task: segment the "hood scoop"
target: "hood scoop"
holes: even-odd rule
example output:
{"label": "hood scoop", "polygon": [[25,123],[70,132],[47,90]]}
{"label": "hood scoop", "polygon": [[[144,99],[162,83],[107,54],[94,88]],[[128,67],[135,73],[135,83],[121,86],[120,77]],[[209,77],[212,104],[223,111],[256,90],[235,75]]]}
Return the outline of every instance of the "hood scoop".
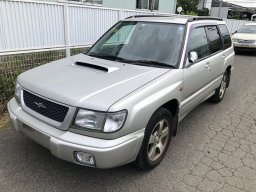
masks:
{"label": "hood scoop", "polygon": [[115,71],[119,69],[120,68],[115,67],[111,67],[99,65],[88,63],[78,61],[74,63],[76,64],[75,65],[86,67],[94,69],[108,73],[114,72]]}

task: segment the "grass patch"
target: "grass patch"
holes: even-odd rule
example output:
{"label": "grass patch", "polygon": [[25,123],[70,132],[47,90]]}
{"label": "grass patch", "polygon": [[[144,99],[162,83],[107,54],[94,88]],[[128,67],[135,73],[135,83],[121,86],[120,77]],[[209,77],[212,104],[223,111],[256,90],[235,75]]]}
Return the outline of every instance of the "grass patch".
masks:
{"label": "grass patch", "polygon": [[12,126],[10,120],[9,115],[6,111],[0,118],[0,129],[7,128],[11,128]]}

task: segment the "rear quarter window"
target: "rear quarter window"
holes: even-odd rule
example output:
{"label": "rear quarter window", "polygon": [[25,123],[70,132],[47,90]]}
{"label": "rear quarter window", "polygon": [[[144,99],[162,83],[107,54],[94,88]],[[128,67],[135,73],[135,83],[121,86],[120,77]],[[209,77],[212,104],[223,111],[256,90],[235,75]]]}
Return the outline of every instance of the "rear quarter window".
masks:
{"label": "rear quarter window", "polygon": [[210,54],[213,54],[223,49],[222,41],[218,30],[217,27],[218,26],[207,26],[206,28],[205,26],[206,33],[208,38]]}
{"label": "rear quarter window", "polygon": [[231,47],[232,43],[231,44],[231,39],[230,34],[226,25],[219,25],[219,29],[223,40],[224,45],[224,49],[226,49],[230,47]]}

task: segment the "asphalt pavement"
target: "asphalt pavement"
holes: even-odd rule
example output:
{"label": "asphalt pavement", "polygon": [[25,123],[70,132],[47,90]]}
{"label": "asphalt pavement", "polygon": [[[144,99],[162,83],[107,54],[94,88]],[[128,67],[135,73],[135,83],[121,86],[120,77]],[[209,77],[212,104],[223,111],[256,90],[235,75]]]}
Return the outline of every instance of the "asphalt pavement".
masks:
{"label": "asphalt pavement", "polygon": [[175,191],[173,192],[183,191],[187,192],[194,191],[221,191],[225,192],[248,191],[256,192],[256,53],[251,53],[247,54],[243,53],[235,56],[234,70],[232,71],[231,84],[227,91],[223,101],[219,104],[215,104],[208,102],[204,102],[196,108],[181,122],[177,136],[173,139],[170,147],[164,159],[160,165],[151,171],[145,172],[138,170],[131,165],[124,166],[112,169],[102,170],[80,166],[60,160],[52,156],[48,150],[20,134],[16,132],[11,128],[0,129],[0,192],[9,192],[13,191],[22,192],[46,192],[55,191],[66,192],[121,191]]}

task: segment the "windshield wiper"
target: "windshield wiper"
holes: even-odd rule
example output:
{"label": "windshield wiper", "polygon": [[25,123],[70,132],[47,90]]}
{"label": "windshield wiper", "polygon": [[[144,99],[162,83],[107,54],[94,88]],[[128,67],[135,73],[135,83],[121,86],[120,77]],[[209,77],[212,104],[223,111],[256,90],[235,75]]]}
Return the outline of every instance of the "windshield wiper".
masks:
{"label": "windshield wiper", "polygon": [[98,58],[110,60],[123,62],[131,64],[147,66],[157,66],[162,67],[175,68],[177,68],[173,66],[165,63],[151,60],[133,60],[125,59],[121,57],[110,55],[100,54],[92,53],[87,55]]}
{"label": "windshield wiper", "polygon": [[111,55],[97,54],[87,54],[90,56],[99,58],[104,59],[116,61],[121,61],[122,62],[129,63],[134,62],[132,60],[128,60],[120,57]]}
{"label": "windshield wiper", "polygon": [[149,66],[157,66],[164,67],[177,68],[174,66],[170,65],[166,63],[156,61],[152,60],[134,60],[135,63],[144,64],[149,64]]}

